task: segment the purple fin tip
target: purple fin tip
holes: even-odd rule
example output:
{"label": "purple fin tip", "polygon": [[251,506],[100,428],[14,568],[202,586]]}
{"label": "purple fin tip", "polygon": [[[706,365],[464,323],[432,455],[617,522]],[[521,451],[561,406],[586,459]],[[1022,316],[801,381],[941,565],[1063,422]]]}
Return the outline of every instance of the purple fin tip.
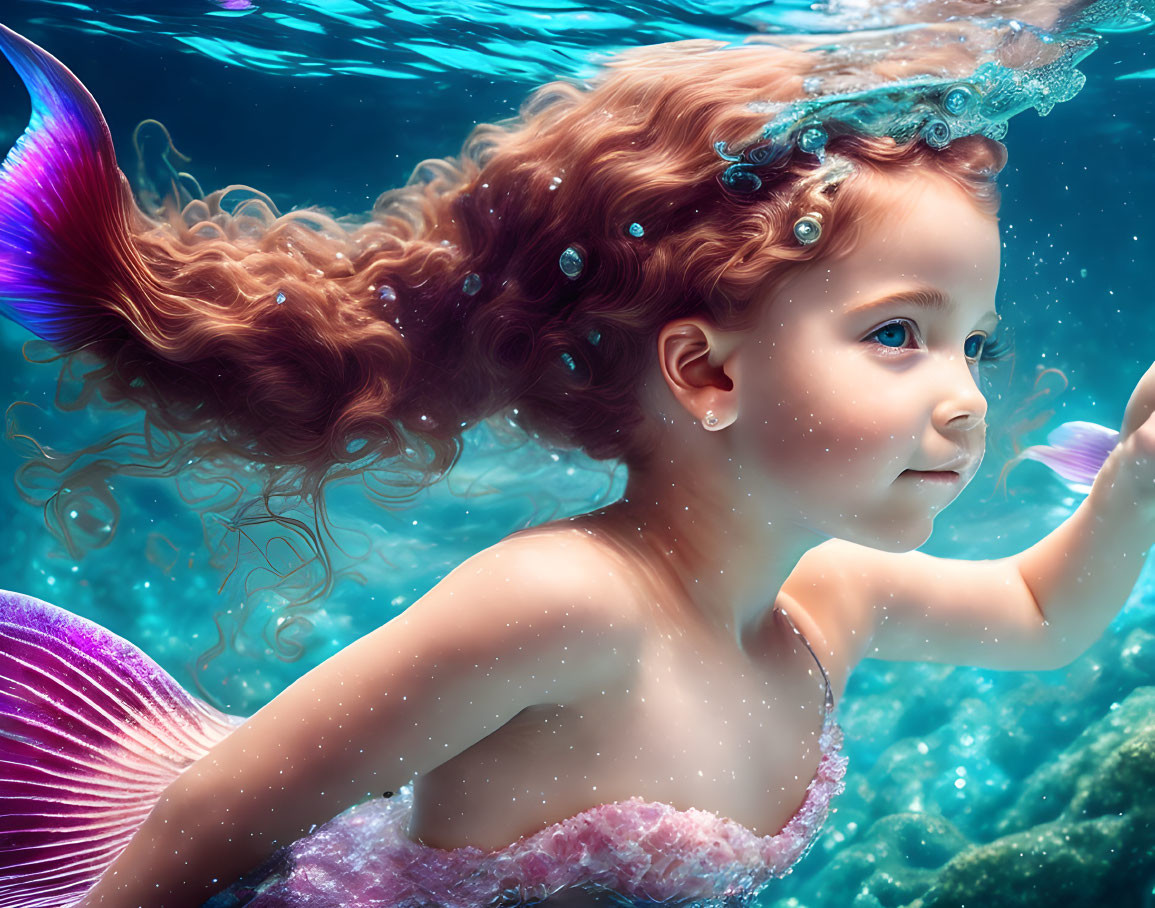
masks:
{"label": "purple fin tip", "polygon": [[1070,421],[1059,426],[1048,434],[1048,445],[1037,445],[1025,449],[1018,457],[1038,461],[1049,467],[1074,491],[1084,494],[1089,493],[1095,478],[1111,452],[1118,443],[1120,432],[1095,423],[1080,421]]}
{"label": "purple fin tip", "polygon": [[110,260],[109,233],[117,229],[121,175],[117,170],[110,132],[96,102],[77,78],[51,54],[0,24],[0,50],[12,64],[29,92],[33,108],[29,124],[0,166],[0,312],[56,346],[67,350],[84,341],[85,323],[92,318],[91,296],[108,279],[101,266]]}

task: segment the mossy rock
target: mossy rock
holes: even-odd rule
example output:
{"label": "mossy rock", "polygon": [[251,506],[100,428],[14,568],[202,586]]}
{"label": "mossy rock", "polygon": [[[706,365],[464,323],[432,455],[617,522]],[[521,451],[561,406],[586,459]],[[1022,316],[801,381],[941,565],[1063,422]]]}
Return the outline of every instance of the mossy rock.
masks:
{"label": "mossy rock", "polygon": [[[1091,804],[1088,792],[1094,788],[1116,784],[1115,771],[1108,771],[1108,778],[1102,777],[1108,766],[1123,758],[1115,755],[1127,741],[1145,738],[1155,731],[1155,687],[1143,687],[1135,690],[1114,708],[1087,728],[1061,753],[1043,763],[1024,783],[1018,800],[997,822],[995,829],[1000,836],[1016,833],[1058,819],[1083,819],[1088,817],[1080,811]],[[1120,769],[1126,776],[1143,775],[1143,770],[1132,763],[1129,769]],[[1143,792],[1131,791],[1142,800]],[[1105,804],[1113,799],[1107,797],[1099,800]]]}
{"label": "mossy rock", "polygon": [[1101,908],[1105,905],[1149,905],[1155,877],[1155,688],[1141,688],[1089,728],[1058,757],[1033,774],[1017,807],[1004,822],[1009,826],[1038,811],[1037,798],[1051,797],[1050,813],[1061,806],[1059,818],[963,850],[943,866],[931,887],[905,908],[1038,908],[1052,905],[1067,908]]}
{"label": "mossy rock", "polygon": [[[909,904],[908,908],[1038,908],[1049,906],[1068,908],[1101,908],[1120,893],[1121,886],[1137,893],[1146,870],[1135,863],[1135,855],[1129,848],[1124,855],[1120,844],[1133,838],[1134,817],[1102,817],[1078,823],[1055,822],[964,851],[945,866],[928,892]],[[1155,860],[1145,869],[1155,872]]]}

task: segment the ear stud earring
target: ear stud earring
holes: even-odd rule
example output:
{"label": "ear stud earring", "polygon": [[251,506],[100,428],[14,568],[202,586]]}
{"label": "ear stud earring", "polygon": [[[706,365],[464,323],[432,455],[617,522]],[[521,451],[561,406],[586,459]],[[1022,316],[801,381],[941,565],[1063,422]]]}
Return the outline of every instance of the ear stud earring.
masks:
{"label": "ear stud earring", "polygon": [[707,410],[705,417],[703,420],[703,425],[708,428],[712,428],[717,426],[719,422],[718,416],[711,410]]}

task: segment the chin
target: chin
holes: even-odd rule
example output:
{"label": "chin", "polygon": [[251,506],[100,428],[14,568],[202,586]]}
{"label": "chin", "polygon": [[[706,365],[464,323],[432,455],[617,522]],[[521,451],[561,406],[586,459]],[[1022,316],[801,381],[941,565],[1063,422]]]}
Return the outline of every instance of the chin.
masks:
{"label": "chin", "polygon": [[882,550],[898,553],[916,550],[928,541],[933,531],[933,518],[928,518],[925,522],[920,521],[918,527],[912,527],[908,530],[888,540],[890,544]]}
{"label": "chin", "polygon": [[838,537],[850,542],[877,550],[893,553],[903,553],[915,550],[925,544],[930,537],[933,529],[933,517],[922,520],[915,520],[905,523],[890,523],[884,527],[871,527],[860,524],[853,527],[846,527],[844,532],[836,533]]}
{"label": "chin", "polygon": [[942,511],[942,507],[933,509],[925,507],[925,503],[897,508],[889,502],[860,503],[857,508],[858,519],[847,519],[845,512],[838,514],[813,515],[811,520],[799,521],[799,525],[804,527],[823,539],[836,538],[869,548],[892,553],[903,553],[917,549],[926,543],[932,534],[935,517]]}

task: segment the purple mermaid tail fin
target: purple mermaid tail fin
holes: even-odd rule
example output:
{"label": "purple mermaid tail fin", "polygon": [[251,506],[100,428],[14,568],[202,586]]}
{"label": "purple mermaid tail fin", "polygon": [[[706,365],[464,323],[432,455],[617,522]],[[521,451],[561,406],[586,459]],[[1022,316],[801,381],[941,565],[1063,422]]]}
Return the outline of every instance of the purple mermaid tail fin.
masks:
{"label": "purple mermaid tail fin", "polygon": [[28,89],[32,105],[29,125],[0,166],[0,313],[62,350],[70,351],[119,331],[114,313],[121,297],[116,287],[134,279],[130,227],[138,214],[126,179],[117,167],[111,136],[97,103],[76,77],[51,54],[0,24],[0,50],[12,64]]}
{"label": "purple mermaid tail fin", "polygon": [[125,847],[166,787],[185,769],[233,731],[244,719],[222,713],[186,692],[169,674],[132,644],[92,622],[38,599],[0,590],[0,908],[60,908],[77,903]]}
{"label": "purple mermaid tail fin", "polygon": [[1048,466],[1074,491],[1084,494],[1089,493],[1094,480],[1110,453],[1118,443],[1120,432],[1094,423],[1082,421],[1070,421],[1062,424],[1048,434],[1048,445],[1031,446],[1020,453],[1019,457],[1038,461]]}

